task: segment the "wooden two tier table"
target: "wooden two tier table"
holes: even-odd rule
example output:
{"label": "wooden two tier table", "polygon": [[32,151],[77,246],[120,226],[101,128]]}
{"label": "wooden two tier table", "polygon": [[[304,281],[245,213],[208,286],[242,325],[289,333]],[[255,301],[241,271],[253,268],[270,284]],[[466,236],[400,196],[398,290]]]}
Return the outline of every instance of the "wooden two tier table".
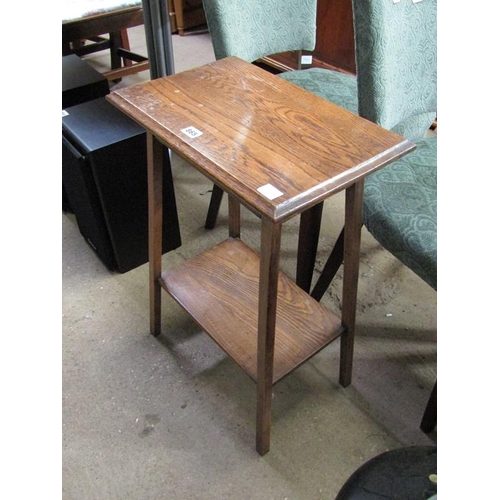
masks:
{"label": "wooden two tier table", "polygon": [[[108,99],[147,130],[150,225],[150,311],[151,333],[158,336],[161,327],[160,290],[165,289],[216,342],[257,383],[257,414],[256,449],[262,455],[269,451],[270,443],[272,386],[335,339],[341,337],[340,381],[344,386],[350,384],[351,374],[359,262],[363,184],[364,177],[413,149],[412,143],[247,62],[231,57],[187,71],[112,92]],[[172,270],[162,272],[161,228],[163,145],[174,151],[229,194],[229,238]],[[344,272],[342,314],[341,319],[316,301],[278,269],[282,223],[294,216],[308,212],[313,206],[346,189]],[[261,247],[259,256],[240,239],[240,207],[241,203],[261,219]]]}

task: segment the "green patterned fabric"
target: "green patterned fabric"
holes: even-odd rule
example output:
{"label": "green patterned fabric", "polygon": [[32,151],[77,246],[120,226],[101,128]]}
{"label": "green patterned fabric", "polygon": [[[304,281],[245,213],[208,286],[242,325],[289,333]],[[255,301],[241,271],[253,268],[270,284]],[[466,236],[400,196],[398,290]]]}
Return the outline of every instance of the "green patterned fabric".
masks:
{"label": "green patterned fabric", "polygon": [[203,4],[207,22],[212,39],[216,59],[233,56],[252,62],[262,57],[276,53],[294,50],[314,50],[316,35],[316,0],[203,0]]}
{"label": "green patterned fabric", "polygon": [[364,213],[364,223],[369,231],[379,243],[436,290],[437,288],[437,137],[418,140],[416,150],[368,177],[365,182],[363,209]]}
{"label": "green patterned fabric", "polygon": [[437,115],[437,0],[425,0],[415,3],[411,0],[401,0],[395,4],[393,0],[379,0],[375,1],[353,0],[359,99],[359,114],[364,117],[411,140],[417,140],[423,137]]}
{"label": "green patterned fabric", "polygon": [[[233,56],[252,62],[266,56],[282,52],[300,50],[313,50],[316,42],[316,12],[317,0],[202,0],[216,58],[217,59]],[[338,72],[322,69],[308,69],[288,72],[278,75],[286,80],[322,97],[357,114],[357,86],[355,77]]]}
{"label": "green patterned fabric", "polygon": [[306,90],[319,96],[352,112],[357,114],[358,110],[358,94],[356,77],[350,75],[335,71],[317,68],[312,69],[291,71],[280,74],[278,76]]}
{"label": "green patterned fabric", "polygon": [[360,115],[400,134],[416,142],[416,150],[367,178],[365,184],[363,211],[363,222],[369,231],[379,243],[431,286],[437,290],[437,137],[423,139],[436,115],[437,105],[436,4],[438,0],[425,0],[415,3],[411,0],[368,2],[364,0],[353,0],[356,43],[359,110]]}

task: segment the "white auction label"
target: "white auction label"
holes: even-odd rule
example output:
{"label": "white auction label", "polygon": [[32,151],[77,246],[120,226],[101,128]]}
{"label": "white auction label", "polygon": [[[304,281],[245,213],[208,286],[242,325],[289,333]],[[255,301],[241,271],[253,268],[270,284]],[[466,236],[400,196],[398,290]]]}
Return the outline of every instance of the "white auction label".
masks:
{"label": "white auction label", "polygon": [[276,188],[270,184],[266,184],[266,185],[259,187],[258,190],[259,192],[269,199],[272,200],[284,194]]}
{"label": "white auction label", "polygon": [[199,130],[192,126],[180,130],[184,133],[184,134],[191,138],[196,138],[204,134]]}

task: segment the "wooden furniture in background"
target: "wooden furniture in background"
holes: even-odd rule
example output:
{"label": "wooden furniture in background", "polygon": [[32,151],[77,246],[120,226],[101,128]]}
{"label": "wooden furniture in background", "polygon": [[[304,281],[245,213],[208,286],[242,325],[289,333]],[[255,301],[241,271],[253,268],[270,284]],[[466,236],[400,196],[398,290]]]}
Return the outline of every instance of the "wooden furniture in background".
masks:
{"label": "wooden furniture in background", "polygon": [[[230,57],[195,69],[112,92],[107,98],[147,130],[150,216],[150,328],[153,335],[161,334],[161,289],[167,291],[215,341],[257,384],[256,449],[262,455],[269,451],[270,439],[272,386],[335,339],[341,337],[340,381],[347,386],[351,378],[359,260],[363,178],[414,148],[412,143],[249,63]],[[163,144],[180,155],[229,195],[229,239],[174,268],[163,273],[161,249]],[[281,230],[283,222],[308,210],[332,195],[346,190],[346,238],[342,314],[340,319],[301,289],[279,270]],[[262,219],[260,256],[240,239],[240,203]]]}
{"label": "wooden furniture in background", "polygon": [[173,0],[167,0],[167,6],[170,23],[171,33],[176,33],[177,31],[176,15]]}
{"label": "wooden furniture in background", "polygon": [[[111,70],[104,73],[105,77],[111,81],[149,69],[149,63],[146,57],[131,52],[126,29],[143,24],[143,15],[142,6],[138,5],[134,7],[129,7],[62,22],[62,56],[73,54],[81,56],[103,50],[110,49],[111,65]],[[86,40],[95,41],[91,44],[78,43]],[[107,39],[104,35],[110,35]]]}
{"label": "wooden furniture in background", "polygon": [[[317,0],[317,23],[316,46],[312,53],[313,57],[312,67],[317,67],[340,70],[352,74],[356,74],[353,19],[351,0]],[[286,52],[262,59],[265,63],[282,71],[286,71],[298,69],[298,52]]]}
{"label": "wooden furniture in background", "polygon": [[171,16],[173,15],[175,19],[175,24],[177,32],[181,36],[185,35],[185,31],[193,28],[204,27],[206,31],[206,23],[202,0],[169,0],[169,11]]}

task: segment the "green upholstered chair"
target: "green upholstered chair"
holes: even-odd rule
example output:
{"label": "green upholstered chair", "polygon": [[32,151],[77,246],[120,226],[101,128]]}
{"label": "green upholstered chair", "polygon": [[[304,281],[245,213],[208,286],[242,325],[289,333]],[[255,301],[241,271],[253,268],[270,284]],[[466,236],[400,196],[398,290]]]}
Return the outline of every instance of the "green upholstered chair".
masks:
{"label": "green upholstered chair", "polygon": [[[417,146],[416,150],[365,179],[363,220],[367,228],[380,243],[433,287],[437,288],[436,214],[437,194],[437,137],[425,137],[437,114],[437,0],[422,0],[416,3],[411,0],[368,2],[361,0],[353,0],[353,9],[355,30],[359,110],[360,115],[415,142]],[[319,301],[342,261],[342,253],[335,248],[328,261],[335,260],[335,267],[328,262],[311,294]]]}
{"label": "green upholstered chair", "polygon": [[[232,56],[251,62],[272,54],[289,51],[313,50],[316,42],[316,8],[317,0],[203,0],[204,9],[216,59]],[[330,70],[312,68],[286,72],[279,76],[338,105],[356,113],[358,104],[356,78],[351,75]],[[222,197],[222,190],[215,184],[205,226],[210,229],[214,227]]]}
{"label": "green upholstered chair", "polygon": [[[427,133],[437,114],[437,0],[401,0],[395,3],[391,0],[370,1],[353,0],[358,87],[359,114],[364,117],[415,142],[417,147],[414,151],[365,179],[363,210],[363,222],[368,230],[380,244],[437,291],[437,135],[429,138]],[[343,259],[343,236],[342,232],[311,294],[315,299],[320,300],[336,273]],[[435,423],[437,385],[431,395],[421,426],[422,430],[429,431]]]}

